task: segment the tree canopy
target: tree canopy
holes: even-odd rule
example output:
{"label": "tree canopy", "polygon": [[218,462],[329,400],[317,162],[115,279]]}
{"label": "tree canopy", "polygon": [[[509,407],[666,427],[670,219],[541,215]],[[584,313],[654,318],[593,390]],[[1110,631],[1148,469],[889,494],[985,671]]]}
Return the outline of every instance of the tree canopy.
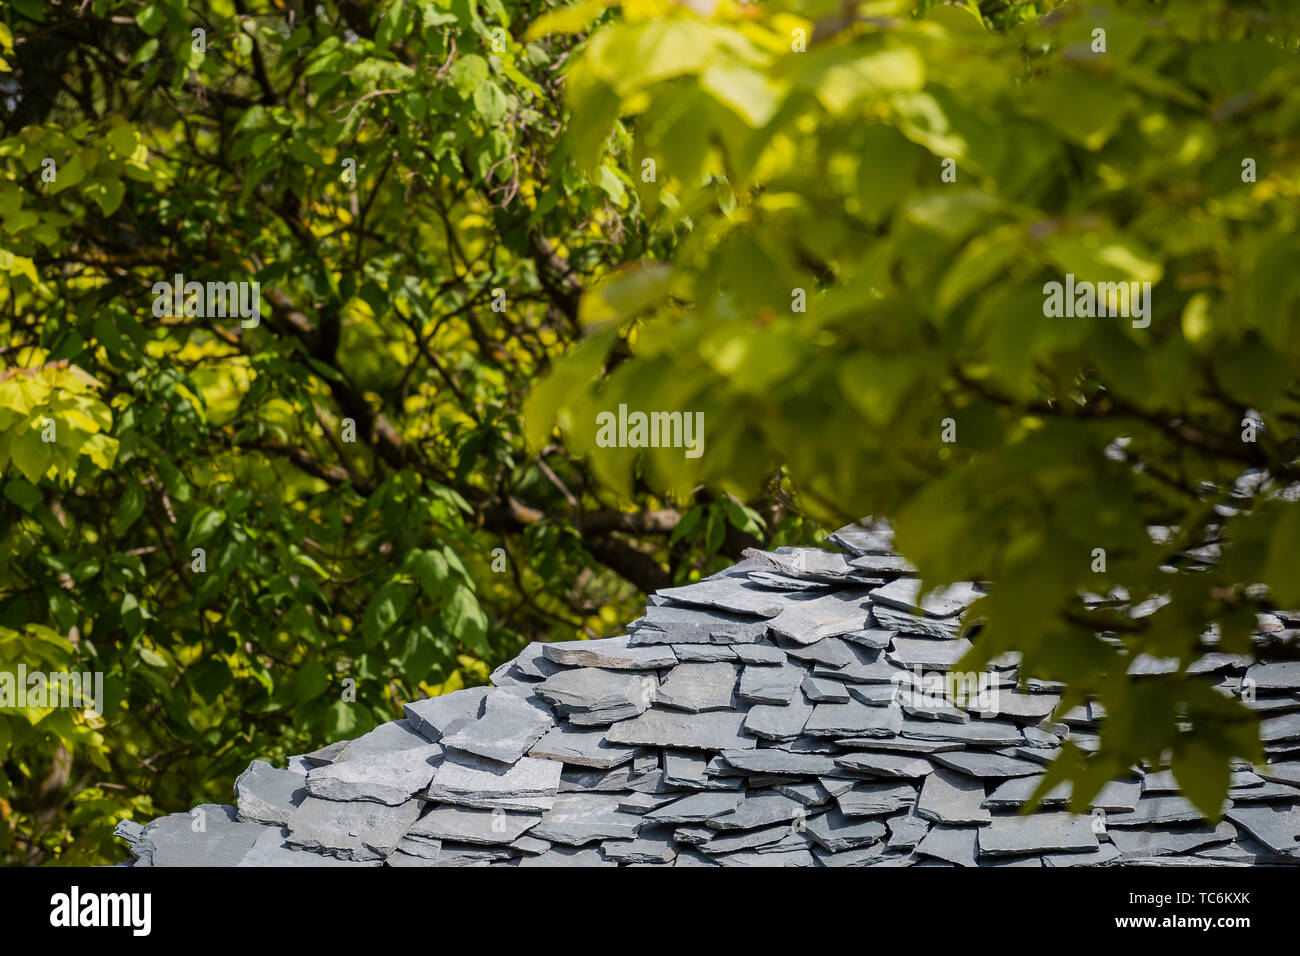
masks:
{"label": "tree canopy", "polygon": [[[1206,649],[1247,652],[1259,612],[1300,605],[1300,516],[1287,489],[1296,479],[1298,76],[1296,14],[1281,0],[1211,5],[1188,0],[1051,3],[786,0],[764,3],[483,1],[10,0],[0,13],[0,665],[106,674],[102,717],[55,708],[0,708],[0,856],[33,863],[111,860],[114,822],[218,799],[248,759],[297,753],[399,715],[402,701],[476,682],[529,641],[617,634],[652,590],[718,570],[750,547],[809,542],[861,515],[887,516],[928,584],[976,578],[996,585],[975,607],[986,656],[1017,650],[1030,670],[1100,702],[1109,716],[1096,755],[1069,752],[1044,783],[1071,777],[1080,803],[1131,763],[1171,753],[1179,784],[1201,808],[1216,808],[1233,758],[1259,755],[1253,713],[1185,670]],[[597,422],[617,408],[703,415],[702,455],[603,443]],[[1049,314],[1046,286],[1066,279],[1111,290],[1092,300],[1124,315]],[[1134,681],[1127,670],[1139,654],[1180,660],[1178,671]],[[235,310],[238,284],[258,308]]]}

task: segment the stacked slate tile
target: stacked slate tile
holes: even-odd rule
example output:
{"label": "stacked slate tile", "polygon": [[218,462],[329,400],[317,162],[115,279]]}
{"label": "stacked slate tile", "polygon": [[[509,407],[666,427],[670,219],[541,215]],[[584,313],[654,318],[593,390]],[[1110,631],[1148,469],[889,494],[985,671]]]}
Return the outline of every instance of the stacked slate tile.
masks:
{"label": "stacked slate tile", "polygon": [[[408,704],[404,718],[288,761],[283,770],[255,760],[234,784],[235,805],[211,805],[118,829],[137,866],[947,866],[1235,866],[1300,864],[1300,662],[1284,658],[1300,641],[1300,616],[1261,615],[1254,656],[1206,653],[1190,670],[1260,712],[1266,764],[1235,766],[1222,820],[1213,826],[1183,797],[1169,769],[1141,766],[1100,790],[1088,815],[1068,812],[1069,789],[1055,788],[1032,815],[1020,812],[1065,739],[1094,751],[1104,716],[1095,703],[1060,712],[1062,686],[1021,675],[1011,654],[993,660],[977,695],[934,692],[979,635],[966,611],[984,589],[967,582],[922,595],[914,569],[894,553],[887,525],[867,524],[843,528],[829,539],[841,552],[804,547],[756,553],[712,578],[658,592],[623,637],[533,645],[492,674],[490,684]],[[1136,657],[1130,669],[1136,680],[1175,668],[1173,661]]]}

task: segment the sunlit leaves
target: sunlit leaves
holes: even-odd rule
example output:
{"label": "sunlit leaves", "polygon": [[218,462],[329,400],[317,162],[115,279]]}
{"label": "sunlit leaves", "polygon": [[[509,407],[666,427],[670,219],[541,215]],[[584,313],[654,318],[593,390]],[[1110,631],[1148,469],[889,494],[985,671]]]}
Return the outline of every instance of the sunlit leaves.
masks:
{"label": "sunlit leaves", "polygon": [[[1290,501],[1244,504],[1226,491],[1250,464],[1283,472],[1261,497],[1294,480],[1293,424],[1300,418],[1294,252],[1298,64],[1288,53],[1300,29],[1285,5],[1269,1],[1219,17],[1198,3],[1170,3],[1158,28],[1141,2],[1098,4],[1065,4],[1039,23],[1040,4],[1015,4],[984,24],[970,5],[922,4],[924,17],[819,27],[810,49],[789,40],[798,22],[785,7],[662,17],[635,3],[595,31],[570,71],[575,142],[593,174],[617,115],[659,178],[639,187],[655,229],[674,236],[672,293],[615,346],[632,352],[604,371],[591,341],[535,389],[571,446],[592,454],[602,480],[623,491],[639,480],[668,491],[696,480],[726,488],[752,481],[763,460],[783,463],[805,508],[829,525],[870,513],[894,518],[900,545],[929,581],[988,578],[998,586],[979,606],[986,652],[1021,651],[1031,669],[1099,698],[1111,718],[1099,752],[1055,769],[1084,798],[1133,762],[1173,760],[1188,797],[1213,814],[1226,786],[1227,759],[1257,754],[1250,714],[1191,678],[1130,679],[1128,663],[1141,654],[1192,660],[1211,624],[1237,650],[1245,649],[1250,608],[1296,603],[1296,506]],[[588,434],[595,414],[619,406],[705,411],[710,452],[697,462],[656,449],[595,449]],[[1077,318],[1048,315],[1044,287],[1068,275],[1093,283],[1150,283],[1150,312]],[[1137,601],[1169,593],[1173,603],[1137,620],[1087,611],[1078,595],[1122,586]],[[1223,536],[1222,563],[1170,574],[1178,550]],[[583,304],[589,314],[624,320],[640,305],[612,309],[600,287]],[[717,541],[714,512],[692,510],[682,524]],[[1257,438],[1241,438],[1246,409],[1265,423]],[[1097,638],[1089,620],[1122,636],[1122,648]],[[1170,539],[1155,543],[1147,526],[1173,526]],[[1249,584],[1269,586],[1263,600],[1242,597]],[[1112,287],[1104,301],[1112,313],[1124,301]]]}

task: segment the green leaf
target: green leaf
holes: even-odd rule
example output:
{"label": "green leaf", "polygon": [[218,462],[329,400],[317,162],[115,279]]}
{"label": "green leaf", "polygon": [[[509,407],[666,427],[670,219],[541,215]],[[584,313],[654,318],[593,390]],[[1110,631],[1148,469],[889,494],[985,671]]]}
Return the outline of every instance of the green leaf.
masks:
{"label": "green leaf", "polygon": [[443,609],[443,620],[452,635],[474,653],[485,656],[490,652],[486,642],[487,630],[487,619],[474,594],[468,587],[461,585],[453,589]]}
{"label": "green leaf", "polygon": [[146,500],[145,494],[139,482],[132,478],[127,481],[126,487],[115,511],[112,525],[114,534],[118,536],[122,535],[131,527],[144,511]]}
{"label": "green leaf", "polygon": [[155,36],[160,32],[166,20],[166,11],[162,4],[153,3],[146,6],[136,14],[135,21],[148,36]]}
{"label": "green leaf", "polygon": [[206,507],[197,512],[191,522],[190,530],[185,540],[187,549],[200,546],[210,539],[225,522],[226,516],[224,512],[213,507]]}
{"label": "green leaf", "polygon": [[1210,744],[1193,737],[1187,737],[1175,748],[1172,759],[1171,768],[1182,793],[1214,825],[1222,816],[1223,802],[1227,795],[1231,773],[1229,755],[1218,751]]}
{"label": "green leaf", "polygon": [[505,118],[509,105],[509,101],[498,84],[491,80],[484,80],[477,85],[473,92],[473,102],[478,113],[487,124],[492,125],[499,123]]}
{"label": "green leaf", "polygon": [[453,86],[462,96],[469,97],[486,81],[489,75],[489,68],[486,60],[476,54],[467,54],[457,58],[450,69],[449,73]]}
{"label": "green leaf", "polygon": [[3,490],[5,497],[19,507],[25,512],[30,513],[43,502],[39,490],[31,483],[22,479],[15,478],[6,483]]}
{"label": "green leaf", "polygon": [[367,605],[363,618],[363,628],[368,644],[373,644],[379,640],[399,621],[409,602],[409,595],[406,585],[400,581],[393,580],[386,583],[376,592]]}

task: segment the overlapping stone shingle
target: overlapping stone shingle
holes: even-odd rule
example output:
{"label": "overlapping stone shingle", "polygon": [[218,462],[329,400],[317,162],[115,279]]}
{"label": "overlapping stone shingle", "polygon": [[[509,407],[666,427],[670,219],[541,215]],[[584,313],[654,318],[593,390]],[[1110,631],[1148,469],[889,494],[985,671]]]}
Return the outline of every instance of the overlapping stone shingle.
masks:
{"label": "overlapping stone shingle", "polygon": [[[190,813],[117,826],[137,865],[644,866],[1220,866],[1300,864],[1300,665],[1264,654],[1294,625],[1280,614],[1261,617],[1261,659],[1208,652],[1188,672],[1259,712],[1268,762],[1235,766],[1222,820],[1211,824],[1180,793],[1168,769],[1148,766],[1103,787],[1084,816],[1068,812],[1068,784],[1052,789],[1034,814],[1019,813],[1066,739],[1094,751],[1107,716],[1095,701],[1058,716],[1062,685],[1021,673],[1018,655],[1000,655],[979,678],[978,694],[949,700],[954,667],[979,637],[966,612],[985,589],[967,582],[922,594],[912,566],[893,553],[888,525],[869,522],[838,531],[830,540],[848,553],[792,548],[752,553],[744,562],[708,579],[655,594],[624,637],[532,645],[491,673],[492,684],[408,703],[403,717],[359,737],[291,758],[285,771],[256,760],[234,785],[238,807],[199,806],[207,827],[196,831]],[[1134,680],[1169,672],[1167,660],[1134,658]],[[1129,597],[1118,592],[1088,600],[1125,610]]]}

